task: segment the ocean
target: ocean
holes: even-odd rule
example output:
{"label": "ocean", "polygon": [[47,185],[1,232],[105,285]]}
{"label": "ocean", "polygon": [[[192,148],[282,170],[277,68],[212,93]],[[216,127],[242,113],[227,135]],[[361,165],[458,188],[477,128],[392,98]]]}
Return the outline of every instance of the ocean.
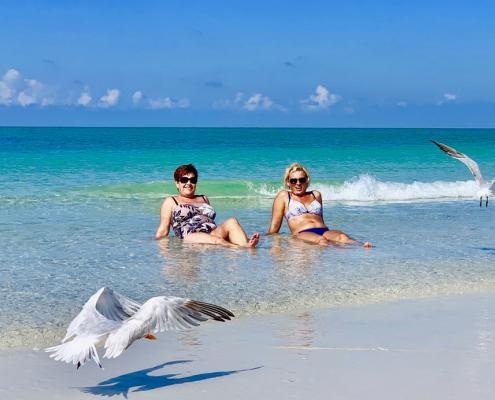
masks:
{"label": "ocean", "polygon": [[[429,139],[448,144],[476,159],[487,179],[495,176],[495,130],[431,129],[292,129],[202,128],[0,128],[0,349],[43,346],[56,343],[88,297],[102,286],[108,286],[138,301],[162,294],[185,296],[229,307],[239,316],[392,301],[402,299],[495,290],[495,242],[491,229],[495,224],[495,204],[480,208],[473,179],[465,166],[442,153]],[[312,188],[323,192],[325,223],[358,239],[372,241],[376,247],[368,251],[358,246],[322,248],[291,239],[285,221],[280,235],[262,236],[257,251],[184,244],[174,237],[161,241],[153,240],[162,198],[177,192],[171,175],[179,164],[194,163],[199,171],[198,193],[208,195],[220,221],[235,215],[249,234],[267,231],[273,198],[282,187],[282,176],[287,164],[297,161],[307,166],[312,176]]]}

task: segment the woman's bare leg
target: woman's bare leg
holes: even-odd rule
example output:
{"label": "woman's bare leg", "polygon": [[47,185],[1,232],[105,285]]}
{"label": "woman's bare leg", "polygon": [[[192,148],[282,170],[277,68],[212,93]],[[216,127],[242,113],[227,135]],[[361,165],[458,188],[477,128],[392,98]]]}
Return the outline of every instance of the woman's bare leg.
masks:
{"label": "woman's bare leg", "polygon": [[341,231],[335,230],[330,230],[325,232],[323,236],[328,240],[336,243],[343,244],[362,244],[363,246],[368,248],[373,247],[371,243],[370,242],[366,242],[362,243],[357,241]]}
{"label": "woman's bare leg", "polygon": [[248,237],[236,218],[229,218],[210,233],[213,235],[228,241],[239,246],[244,247],[256,247],[259,241],[259,233],[255,233],[249,239]]}
{"label": "woman's bare leg", "polygon": [[294,236],[309,243],[321,245],[327,245],[329,244],[329,240],[327,240],[324,236],[311,232],[302,232],[297,234]]}
{"label": "woman's bare leg", "polygon": [[347,244],[354,244],[358,242],[343,232],[338,230],[330,230],[325,232],[324,232],[323,236],[328,240],[336,243]]}
{"label": "woman's bare leg", "polygon": [[215,235],[202,232],[197,232],[186,235],[183,239],[185,243],[209,244],[216,245],[221,245],[233,248],[237,248],[238,246],[222,238]]}

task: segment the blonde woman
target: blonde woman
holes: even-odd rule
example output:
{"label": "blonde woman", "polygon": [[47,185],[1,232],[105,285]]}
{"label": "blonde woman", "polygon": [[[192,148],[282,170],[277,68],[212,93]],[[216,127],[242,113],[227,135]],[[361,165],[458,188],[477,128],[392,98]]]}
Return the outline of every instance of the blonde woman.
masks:
{"label": "blonde woman", "polygon": [[282,224],[285,215],[289,228],[294,236],[307,242],[322,245],[326,245],[334,243],[339,244],[361,244],[365,247],[372,247],[371,242],[360,243],[341,231],[335,230],[330,230],[326,225],[323,218],[323,210],[322,197],[320,192],[312,190],[308,191],[311,178],[308,170],[303,165],[296,163],[292,163],[286,170],[284,176],[284,185],[290,190],[281,190],[277,195],[274,201],[272,209],[272,217],[269,229],[268,234],[278,233]]}

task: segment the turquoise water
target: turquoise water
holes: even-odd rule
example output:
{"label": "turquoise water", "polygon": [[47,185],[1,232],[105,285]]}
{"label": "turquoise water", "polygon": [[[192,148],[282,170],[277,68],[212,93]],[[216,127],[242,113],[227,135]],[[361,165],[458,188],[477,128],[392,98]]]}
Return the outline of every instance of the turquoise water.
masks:
{"label": "turquoise water", "polygon": [[[161,129],[113,128],[0,128],[0,297],[0,348],[52,344],[85,300],[101,286],[109,286],[139,300],[166,293],[211,301],[231,307],[238,315],[319,307],[327,307],[495,289],[495,246],[491,229],[495,221],[495,205],[480,209],[476,198],[476,187],[465,165],[442,154],[429,140],[434,139],[448,144],[476,159],[488,179],[495,175],[495,130],[404,129],[203,129],[165,128]],[[313,186],[324,193],[326,223],[361,240],[371,240],[377,247],[369,251],[359,248],[322,248],[297,242],[289,237],[285,223],[280,236],[263,236],[258,250],[249,251],[186,245],[174,238],[159,242],[152,239],[158,220],[158,211],[163,197],[176,191],[171,179],[175,166],[193,161],[201,173],[198,191],[208,195],[221,221],[234,214],[249,232],[265,232],[269,223],[272,199],[281,187],[281,177],[286,166],[295,160],[311,169]]]}

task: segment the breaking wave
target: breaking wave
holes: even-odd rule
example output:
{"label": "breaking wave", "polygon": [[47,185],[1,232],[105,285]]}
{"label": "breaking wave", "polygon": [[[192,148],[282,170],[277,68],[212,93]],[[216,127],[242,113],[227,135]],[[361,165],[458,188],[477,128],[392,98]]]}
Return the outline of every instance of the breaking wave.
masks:
{"label": "breaking wave", "polygon": [[[478,186],[474,180],[450,182],[443,181],[406,183],[400,182],[382,181],[368,174],[364,174],[345,181],[317,181],[312,183],[312,188],[321,191],[324,201],[331,201],[368,204],[375,202],[386,203],[430,201],[430,202],[461,199],[472,199],[476,197]],[[142,182],[140,183],[123,183],[68,189],[60,189],[50,193],[31,194],[27,196],[0,196],[0,205],[23,205],[46,201],[46,197],[54,197],[61,201],[77,201],[89,198],[103,200],[135,200],[139,201],[158,200],[170,195],[176,195],[177,191],[173,182]],[[271,200],[282,188],[280,181],[255,181],[241,180],[235,181],[205,180],[200,182],[197,193],[202,194],[207,194],[210,199],[239,200]]]}

